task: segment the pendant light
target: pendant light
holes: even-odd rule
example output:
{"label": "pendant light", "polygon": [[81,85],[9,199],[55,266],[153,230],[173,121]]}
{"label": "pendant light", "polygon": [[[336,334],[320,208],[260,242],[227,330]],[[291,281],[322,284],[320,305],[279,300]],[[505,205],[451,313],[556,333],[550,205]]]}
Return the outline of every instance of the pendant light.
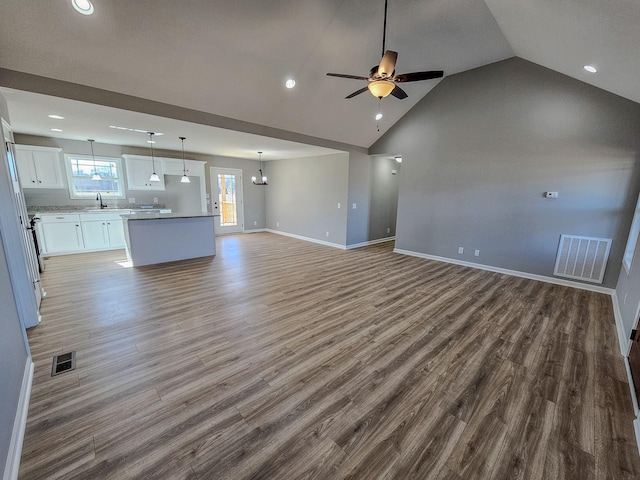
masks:
{"label": "pendant light", "polygon": [[151,150],[152,164],[153,173],[151,175],[149,179],[150,182],[160,182],[160,179],[155,170],[155,163],[153,149],[153,142],[154,144],[153,138],[154,132],[147,132],[149,136],[149,141]]}
{"label": "pendant light", "polygon": [[259,155],[260,168],[259,169],[261,179],[262,180],[258,182],[256,177],[254,175],[251,179],[253,184],[256,185],[264,186],[268,185],[267,181],[267,177],[263,174],[262,165],[262,153],[264,153],[260,151],[256,153],[260,154]]}
{"label": "pendant light", "polygon": [[182,143],[182,150],[183,170],[183,175],[181,179],[181,183],[190,183],[190,180],[186,173],[186,165],[184,155],[184,141],[187,137],[179,137]]}
{"label": "pendant light", "polygon": [[94,139],[89,139],[86,141],[90,142],[94,169],[93,168],[93,173],[92,180],[98,181],[101,180],[101,176],[98,174],[96,162],[95,158],[93,145]]}

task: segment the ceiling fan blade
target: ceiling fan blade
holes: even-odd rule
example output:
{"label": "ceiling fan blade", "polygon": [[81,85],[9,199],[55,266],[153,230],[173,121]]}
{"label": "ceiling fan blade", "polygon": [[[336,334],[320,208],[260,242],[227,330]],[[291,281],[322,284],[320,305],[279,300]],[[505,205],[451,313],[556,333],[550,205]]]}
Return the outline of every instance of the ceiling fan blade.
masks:
{"label": "ceiling fan blade", "polygon": [[344,74],[331,73],[327,73],[326,75],[335,77],[352,79],[361,80],[368,80],[368,78],[366,77],[352,75]]}
{"label": "ceiling fan blade", "polygon": [[354,97],[368,90],[368,87],[364,87],[360,89],[345,97],[345,99],[349,99]]}
{"label": "ceiling fan blade", "polygon": [[391,95],[399,99],[403,99],[408,97],[407,93],[399,87],[396,85],[394,89],[391,91]]}
{"label": "ceiling fan blade", "polygon": [[379,65],[378,70],[378,75],[383,78],[391,77],[394,71],[397,58],[397,52],[389,50],[387,50],[384,54]]}
{"label": "ceiling fan blade", "polygon": [[402,74],[395,75],[393,79],[394,82],[410,82],[426,80],[444,77],[444,71],[425,71],[423,72],[417,72]]}

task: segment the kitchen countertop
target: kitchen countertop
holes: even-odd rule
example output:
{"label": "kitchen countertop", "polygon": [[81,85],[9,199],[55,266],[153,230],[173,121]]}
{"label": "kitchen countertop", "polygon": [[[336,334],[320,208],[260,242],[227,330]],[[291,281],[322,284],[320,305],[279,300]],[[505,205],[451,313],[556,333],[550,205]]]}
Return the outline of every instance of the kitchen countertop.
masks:
{"label": "kitchen countertop", "polygon": [[125,220],[146,220],[165,219],[188,218],[210,217],[214,217],[214,215],[207,213],[202,213],[198,212],[192,213],[169,213],[149,212],[144,211],[131,214],[125,214],[119,215]]}

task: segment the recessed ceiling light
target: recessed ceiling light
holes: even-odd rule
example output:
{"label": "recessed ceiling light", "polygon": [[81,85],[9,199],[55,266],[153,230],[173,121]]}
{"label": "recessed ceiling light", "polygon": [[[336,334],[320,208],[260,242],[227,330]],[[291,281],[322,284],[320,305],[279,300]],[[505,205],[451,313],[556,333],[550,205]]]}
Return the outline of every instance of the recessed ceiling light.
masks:
{"label": "recessed ceiling light", "polygon": [[376,120],[378,120],[382,119],[383,115],[382,113],[377,113],[375,117]]}
{"label": "recessed ceiling light", "polygon": [[292,78],[290,78],[286,80],[285,84],[286,88],[291,89],[295,87],[296,83],[296,81]]}
{"label": "recessed ceiling light", "polygon": [[90,0],[72,0],[72,4],[75,10],[84,15],[91,15],[94,11],[94,7]]}
{"label": "recessed ceiling light", "polygon": [[586,65],[583,67],[587,72],[592,73],[597,73],[597,68],[591,65]]}
{"label": "recessed ceiling light", "polygon": [[51,131],[58,132],[63,132],[63,130],[61,129],[55,128],[51,128]]}
{"label": "recessed ceiling light", "polygon": [[47,116],[50,118],[55,119],[61,120],[66,118],[64,117],[59,115],[53,114]]}

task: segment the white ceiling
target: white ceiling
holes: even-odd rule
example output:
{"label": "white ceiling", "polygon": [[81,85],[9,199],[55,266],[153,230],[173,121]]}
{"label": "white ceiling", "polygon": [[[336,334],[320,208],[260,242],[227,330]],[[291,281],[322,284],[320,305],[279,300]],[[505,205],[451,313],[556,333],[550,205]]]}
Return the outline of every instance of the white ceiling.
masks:
{"label": "white ceiling", "polygon": [[[363,86],[365,82],[327,77],[328,71],[365,76],[381,57],[383,0],[260,0],[172,1],[138,2],[127,0],[93,0],[96,14],[86,17],[75,13],[69,0],[4,0],[0,20],[0,67],[103,89],[284,130],[367,148],[437,84],[438,80],[405,84],[409,99],[386,98],[381,104],[385,115],[378,132],[374,119],[378,101],[367,92],[348,101],[343,97]],[[387,48],[399,51],[397,72],[439,69],[450,75],[515,55],[639,102],[640,55],[636,54],[640,38],[640,1],[632,0],[389,0]],[[22,103],[10,100],[12,121],[37,123],[41,120],[21,115]],[[284,89],[283,82],[290,75],[299,82],[294,90]],[[590,62],[601,69],[596,75],[587,74],[581,67]],[[99,135],[88,130],[77,135],[84,137]],[[183,134],[172,129],[173,136]]]}
{"label": "white ceiling", "polygon": [[[337,150],[203,125],[71,100],[0,87],[0,94],[6,99],[10,113],[12,130],[19,133],[76,140],[94,139],[98,143],[129,146],[148,147],[148,137],[145,133],[109,128],[115,126],[145,131],[163,133],[154,137],[154,148],[181,151],[180,135],[186,137],[184,149],[188,152],[258,160],[258,150],[263,152],[263,161],[324,155],[337,152]],[[63,121],[49,118],[50,114],[64,116]],[[60,128],[63,132],[53,132],[50,128]]]}

